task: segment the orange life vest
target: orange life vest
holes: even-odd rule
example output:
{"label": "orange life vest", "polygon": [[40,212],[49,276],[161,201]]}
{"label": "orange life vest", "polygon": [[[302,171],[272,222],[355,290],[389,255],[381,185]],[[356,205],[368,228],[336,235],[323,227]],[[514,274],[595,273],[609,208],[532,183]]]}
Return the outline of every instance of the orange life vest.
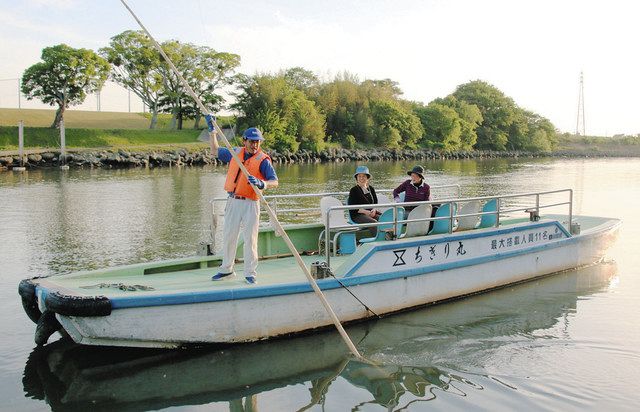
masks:
{"label": "orange life vest", "polygon": [[[235,159],[231,159],[228,170],[224,187],[227,192],[253,200],[259,200],[257,195],[240,169]],[[265,158],[270,160],[269,156],[261,150],[258,150],[255,154],[243,162],[244,165],[250,174],[264,181],[265,178],[260,171],[260,164]],[[240,160],[244,159],[245,151],[245,147],[236,152]]]}

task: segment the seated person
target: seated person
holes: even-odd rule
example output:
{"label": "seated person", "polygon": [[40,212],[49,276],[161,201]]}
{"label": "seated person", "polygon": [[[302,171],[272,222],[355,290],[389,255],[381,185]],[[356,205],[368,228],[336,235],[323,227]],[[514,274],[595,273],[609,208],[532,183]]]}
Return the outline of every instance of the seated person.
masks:
{"label": "seated person", "polygon": [[[415,165],[412,170],[407,172],[411,179],[406,180],[396,188],[393,191],[393,197],[396,202],[400,202],[400,193],[404,192],[405,194],[404,202],[411,202],[426,201],[430,200],[430,187],[424,180],[424,168],[419,165]],[[404,206],[407,213],[416,207],[414,206]]]}
{"label": "seated person", "polygon": [[[348,205],[369,205],[378,203],[378,199],[374,187],[369,184],[371,175],[367,166],[358,166],[354,174],[357,184],[351,188],[348,199]],[[373,223],[377,222],[381,212],[373,208],[362,208],[355,210],[349,210],[350,215],[352,222],[360,224],[369,223]],[[372,227],[368,229],[371,237],[376,235],[377,231],[376,227]]]}

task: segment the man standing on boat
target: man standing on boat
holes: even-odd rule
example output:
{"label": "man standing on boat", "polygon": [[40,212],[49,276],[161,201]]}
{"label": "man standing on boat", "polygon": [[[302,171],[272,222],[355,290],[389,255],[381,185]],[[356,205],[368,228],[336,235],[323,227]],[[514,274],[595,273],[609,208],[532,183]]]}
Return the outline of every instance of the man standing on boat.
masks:
{"label": "man standing on boat", "polygon": [[256,272],[258,261],[257,247],[260,205],[258,196],[255,192],[253,186],[260,190],[278,187],[278,179],[269,156],[261,150],[260,145],[264,139],[260,130],[254,127],[246,129],[243,134],[243,147],[234,149],[250,174],[248,178],[244,175],[228,149],[219,145],[213,123],[215,118],[210,114],[205,116],[209,130],[212,153],[216,153],[219,160],[225,163],[229,163],[224,189],[229,195],[225,210],[225,219],[223,231],[223,260],[217,274],[211,278],[215,281],[227,279],[235,276],[233,269],[236,255],[237,243],[241,226],[244,226],[244,272],[245,280],[250,284],[256,284]]}

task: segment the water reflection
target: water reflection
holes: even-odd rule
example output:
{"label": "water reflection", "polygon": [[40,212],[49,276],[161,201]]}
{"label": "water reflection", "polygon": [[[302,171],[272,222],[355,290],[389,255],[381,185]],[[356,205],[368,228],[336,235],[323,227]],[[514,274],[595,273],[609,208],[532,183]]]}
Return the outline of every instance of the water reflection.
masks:
{"label": "water reflection", "polygon": [[[365,356],[378,364],[374,365],[351,360],[338,334],[332,331],[302,337],[250,344],[176,351],[84,347],[61,341],[33,350],[24,369],[23,383],[26,396],[47,401],[53,410],[143,410],[177,406],[224,402],[230,411],[257,411],[266,394],[277,389],[286,391],[287,409],[305,410],[318,405],[324,409],[333,401],[332,383],[341,380],[365,391],[347,391],[337,388],[341,409],[361,410],[369,403],[390,410],[399,410],[421,402],[435,402],[444,393],[461,397],[496,383],[511,391],[518,388],[484,372],[488,359],[504,346],[524,346],[560,340],[565,337],[579,301],[599,292],[606,290],[617,269],[614,263],[604,263],[587,268],[569,272],[462,300],[348,327],[350,335]],[[274,410],[273,404],[264,404],[268,410]],[[297,390],[302,384],[309,392]]]}

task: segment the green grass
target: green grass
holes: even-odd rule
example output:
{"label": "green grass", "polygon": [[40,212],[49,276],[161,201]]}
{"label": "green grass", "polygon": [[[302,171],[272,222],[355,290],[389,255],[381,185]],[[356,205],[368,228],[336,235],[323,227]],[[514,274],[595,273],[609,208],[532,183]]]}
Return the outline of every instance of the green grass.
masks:
{"label": "green grass", "polygon": [[[72,148],[122,147],[156,145],[198,143],[199,130],[183,130],[179,131],[163,130],[99,129],[66,128],[65,133],[66,146]],[[60,144],[60,137],[59,130],[47,128],[25,128],[24,133],[25,148],[58,148]],[[0,150],[18,150],[18,127],[0,126]]]}
{"label": "green grass", "polygon": [[[65,125],[68,128],[98,128],[121,129],[145,129],[149,127],[149,121],[142,115],[138,113],[102,112],[67,110],[64,115]],[[50,127],[55,117],[55,110],[37,109],[8,109],[4,108],[0,110],[0,126],[16,126],[20,120],[24,121],[25,127]]]}
{"label": "green grass", "polygon": [[[85,111],[67,109],[64,115],[65,124],[66,128],[92,129],[149,129],[151,114],[145,113],[107,112]],[[16,109],[0,108],[0,126],[16,126],[21,119],[26,127],[50,127],[55,117],[55,109]],[[168,113],[159,113],[156,129],[169,129],[172,115]],[[225,127],[236,122],[235,118],[231,116],[218,116],[218,126]],[[183,129],[193,129],[194,120],[186,119],[183,123]],[[200,121],[200,128],[206,127],[203,117]]]}

